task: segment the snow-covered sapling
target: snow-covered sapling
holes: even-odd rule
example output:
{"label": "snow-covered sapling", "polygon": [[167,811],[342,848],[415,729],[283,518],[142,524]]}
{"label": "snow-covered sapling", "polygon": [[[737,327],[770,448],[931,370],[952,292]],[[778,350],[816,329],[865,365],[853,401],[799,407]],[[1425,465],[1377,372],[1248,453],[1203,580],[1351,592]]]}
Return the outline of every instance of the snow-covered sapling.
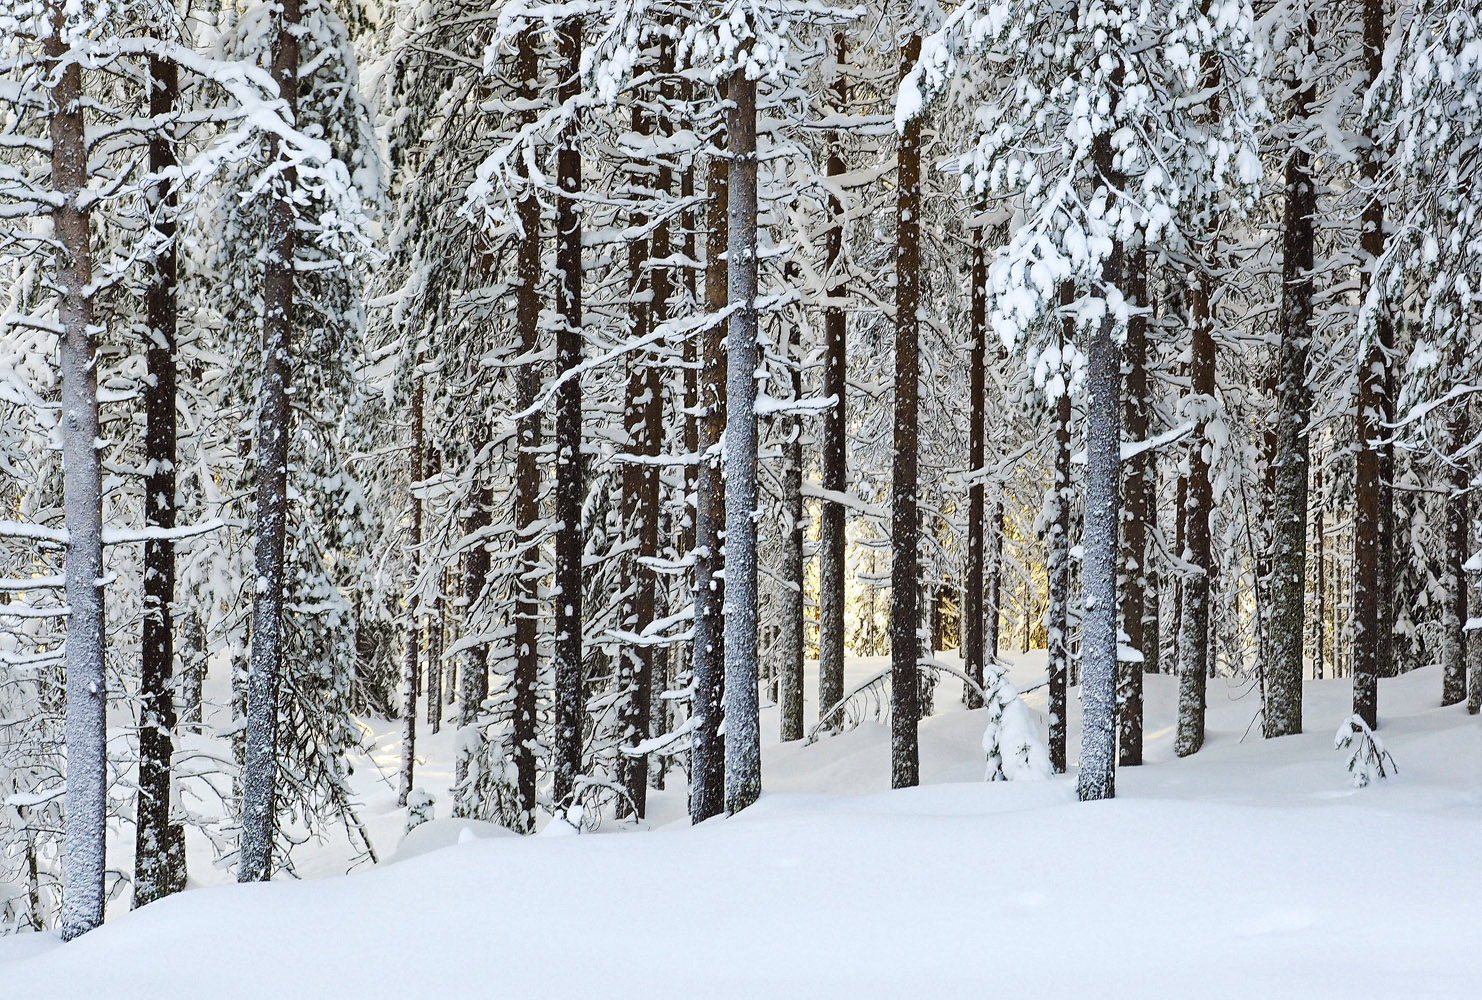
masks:
{"label": "snow-covered sapling", "polygon": [[1335,749],[1346,750],[1346,765],[1355,787],[1364,788],[1377,778],[1385,778],[1397,771],[1394,761],[1379,738],[1359,715],[1355,714],[1341,724],[1335,737]]}

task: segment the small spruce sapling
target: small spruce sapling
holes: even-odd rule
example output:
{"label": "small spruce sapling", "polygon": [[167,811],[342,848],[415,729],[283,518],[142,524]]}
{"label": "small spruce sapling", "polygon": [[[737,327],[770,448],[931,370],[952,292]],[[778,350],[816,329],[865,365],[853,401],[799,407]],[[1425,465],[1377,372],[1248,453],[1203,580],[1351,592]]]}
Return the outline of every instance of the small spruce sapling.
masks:
{"label": "small spruce sapling", "polygon": [[1394,761],[1379,738],[1359,715],[1355,714],[1341,724],[1335,737],[1335,749],[1347,750],[1345,762],[1355,788],[1367,787],[1375,778],[1385,778],[1398,771]]}

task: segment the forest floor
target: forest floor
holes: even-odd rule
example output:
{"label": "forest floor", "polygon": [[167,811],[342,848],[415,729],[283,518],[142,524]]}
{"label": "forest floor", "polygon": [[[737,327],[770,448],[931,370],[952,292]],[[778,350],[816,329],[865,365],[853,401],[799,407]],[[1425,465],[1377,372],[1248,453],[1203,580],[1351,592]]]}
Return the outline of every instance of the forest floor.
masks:
{"label": "forest floor", "polygon": [[[1482,726],[1460,706],[1437,708],[1440,674],[1430,667],[1380,684],[1381,733],[1399,773],[1366,789],[1353,789],[1332,740],[1351,699],[1347,680],[1307,682],[1304,734],[1267,742],[1259,737],[1257,693],[1224,680],[1211,681],[1208,744],[1188,760],[1172,755],[1176,679],[1148,677],[1146,765],[1118,770],[1116,800],[1081,805],[1074,797],[1079,701],[1071,692],[1070,775],[1040,782],[984,783],[981,744],[984,716],[959,705],[959,681],[945,679],[921,731],[922,788],[889,791],[888,728],[873,722],[811,746],[777,744],[776,708],[764,711],[764,796],[741,816],[688,826],[681,775],[652,797],[646,832],[610,823],[598,835],[517,837],[488,826],[439,818],[402,844],[405,810],[395,807],[396,723],[366,719],[371,749],[355,771],[364,820],[383,861],[342,876],[354,852],[342,839],[304,845],[298,871],[311,879],[223,886],[230,873],[209,867],[209,845],[191,842],[192,890],[129,914],[115,905],[106,926],[63,948],[52,934],[0,937],[0,980],[8,997],[429,997],[937,997],[1258,998],[1475,997],[1482,908]],[[447,812],[452,733],[421,740],[418,783],[436,794],[438,816]],[[1022,690],[1043,678],[1043,653],[1016,657],[1010,676]],[[884,668],[885,660],[851,660],[849,686]],[[1044,688],[1024,696],[1042,714]]]}

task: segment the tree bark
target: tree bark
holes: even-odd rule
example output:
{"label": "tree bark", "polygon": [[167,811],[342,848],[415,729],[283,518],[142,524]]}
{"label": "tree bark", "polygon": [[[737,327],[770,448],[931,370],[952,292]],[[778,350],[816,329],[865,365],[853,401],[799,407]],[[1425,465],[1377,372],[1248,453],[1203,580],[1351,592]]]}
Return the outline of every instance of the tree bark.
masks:
{"label": "tree bark", "polygon": [[728,264],[721,250],[728,244],[728,166],[717,150],[708,167],[709,227],[706,242],[706,310],[712,320],[702,333],[699,396],[698,454],[702,457],[697,476],[693,664],[695,690],[690,803],[691,821],[697,823],[723,812],[725,805],[724,770],[724,742],[719,732],[725,688],[724,579],[723,539],[726,496],[719,451],[726,418],[728,363],[724,346],[725,326],[714,319],[724,310],[728,296]]}
{"label": "tree bark", "polygon": [[[1071,524],[1071,405],[1068,384],[1055,401],[1055,448],[1049,510],[1046,517],[1048,536],[1045,542],[1048,585],[1047,648],[1049,702],[1048,737],[1051,766],[1053,773],[1063,773],[1067,766],[1067,690],[1071,659],[1069,610],[1071,581],[1069,543]],[[1075,336],[1075,321],[1068,311],[1075,298],[1074,284],[1066,280],[1060,287],[1060,303],[1065,312],[1058,320],[1059,346],[1062,359]]]}
{"label": "tree bark", "polygon": [[[921,127],[919,117],[912,117],[902,128],[897,155],[894,423],[892,474],[891,654],[892,788],[912,787],[919,783],[918,719],[919,715],[918,648],[918,432],[919,356],[918,327],[920,266],[919,243]],[[919,58],[921,38],[913,33],[901,48],[899,79],[904,80]]]}
{"label": "tree bark", "polygon": [[[1316,198],[1311,176],[1311,155],[1295,143],[1288,155],[1285,171],[1281,323],[1278,365],[1278,406],[1275,435],[1272,557],[1268,646],[1270,657],[1266,670],[1266,704],[1263,711],[1264,735],[1269,738],[1302,732],[1302,689],[1309,470],[1309,447],[1306,429],[1310,419],[1311,397],[1306,378],[1313,309],[1313,280]],[[1288,118],[1292,121],[1304,120],[1316,95],[1313,85],[1302,86],[1294,79],[1288,82],[1294,93]]]}
{"label": "tree bark", "polygon": [[[1149,484],[1152,452],[1144,449],[1129,460],[1122,485],[1126,513],[1122,519],[1121,586],[1121,627],[1127,636],[1127,647],[1145,659],[1148,645],[1156,645],[1156,631],[1150,643],[1146,634],[1148,545],[1147,528],[1150,519]],[[1147,364],[1147,314],[1140,311],[1129,316],[1125,344],[1126,391],[1124,405],[1125,434],[1131,443],[1143,442],[1147,437],[1151,402],[1150,382]],[[1118,763],[1121,767],[1141,765],[1143,757],[1143,661],[1119,658],[1117,687]],[[1147,308],[1147,246],[1139,245],[1129,258],[1127,290],[1130,303],[1140,310]]]}
{"label": "tree bark", "polygon": [[725,594],[725,806],[730,815],[752,804],[760,793],[761,775],[758,710],[756,512],[757,488],[756,372],[760,362],[757,333],[757,228],[756,83],[741,69],[732,74],[727,86],[728,108],[727,132],[729,157],[728,305],[731,310],[727,331],[728,385],[725,432],[726,589]]}
{"label": "tree bark", "polygon": [[[1450,469],[1451,490],[1446,503],[1446,545],[1443,588],[1445,592],[1442,618],[1443,632],[1442,643],[1443,685],[1441,705],[1450,705],[1463,701],[1467,695],[1465,652],[1465,626],[1468,619],[1468,583],[1463,566],[1469,557],[1468,544],[1471,531],[1469,495],[1471,480],[1470,469],[1465,461],[1454,456],[1465,445],[1470,433],[1466,399],[1454,403],[1448,430],[1452,457]],[[1454,354],[1461,355],[1464,349],[1460,345]],[[1460,358],[1453,371],[1461,371]]]}
{"label": "tree bark", "polygon": [[64,654],[66,766],[62,938],[72,940],[102,923],[104,907],[106,800],[106,699],[104,611],[101,545],[101,465],[96,443],[100,437],[92,323],[90,213],[84,201],[88,170],[80,61],[70,58],[59,72],[53,72],[68,54],[63,36],[67,21],[67,6],[53,2],[48,11],[52,29],[43,46],[52,77],[50,98],[51,186],[58,200],[52,210],[53,235],[59,245],[54,260],[60,342],[64,520],[67,533],[65,592],[68,609]]}
{"label": "tree bark", "polygon": [[1184,555],[1195,569],[1182,577],[1182,610],[1179,644],[1180,698],[1175,752],[1181,757],[1197,752],[1204,742],[1207,680],[1211,659],[1209,650],[1210,594],[1213,573],[1210,520],[1213,504],[1209,450],[1209,429],[1216,409],[1215,390],[1215,346],[1210,302],[1212,282],[1206,262],[1187,293],[1191,320],[1191,410],[1197,422],[1197,431],[1189,450],[1189,474],[1187,478],[1184,532]]}
{"label": "tree bark", "polygon": [[[804,652],[804,546],[806,525],[803,514],[802,487],[802,440],[803,424],[801,415],[793,413],[783,417],[782,530],[783,564],[781,573],[783,585],[780,596],[778,613],[780,628],[778,643],[780,722],[781,742],[800,740],[804,735],[803,674]],[[801,370],[804,360],[801,348],[799,323],[789,323],[787,355],[790,364],[792,397],[796,402],[802,398]]]}
{"label": "tree bark", "polygon": [[[985,381],[987,358],[986,286],[987,271],[982,220],[978,220],[972,231],[970,279],[969,438],[968,467],[973,478],[968,493],[967,530],[967,556],[961,633],[964,671],[981,688],[986,657],[984,595],[985,550],[984,498],[986,407]],[[964,685],[963,701],[968,709],[983,708],[983,698],[972,685]],[[996,612],[996,600],[991,603]]]}
{"label": "tree bark", "polygon": [[[141,644],[139,793],[136,820],[134,899],[136,908],[184,887],[185,871],[172,868],[172,855],[183,857],[183,829],[170,824],[171,766],[176,718],[173,685],[173,608],[175,581],[175,543],[168,537],[147,539],[144,548],[144,600]],[[159,180],[148,194],[148,204],[155,215],[153,226],[162,245],[154,260],[146,295],[147,348],[146,363],[150,377],[145,388],[146,434],[145,525],[168,532],[176,527],[176,380],[177,311],[176,196],[168,182]],[[160,122],[174,114],[178,97],[178,70],[174,63],[151,57],[148,64],[150,115]],[[160,125],[149,139],[150,172],[160,174],[176,165],[173,126]]]}
{"label": "tree bark", "polygon": [[[582,293],[583,286],[582,221],[578,200],[582,187],[581,160],[576,123],[571,124],[561,138],[557,150],[557,182],[561,195],[556,202],[556,307],[561,321],[556,333],[556,363],[561,384],[557,392],[555,514],[558,525],[555,541],[554,599],[554,729],[552,797],[560,807],[572,804],[577,779],[583,772],[583,728],[585,709],[583,670],[583,618],[582,565],[584,542],[581,518],[585,489],[581,452],[583,403],[580,379],[575,373],[582,362]],[[576,16],[563,21],[557,33],[563,76],[557,95],[562,102],[574,99],[581,89],[582,19]]]}
{"label": "tree bark", "polygon": [[[824,314],[825,344],[823,394],[834,401],[824,413],[821,464],[822,489],[830,495],[820,502],[819,585],[819,711],[820,717],[843,698],[846,584],[846,509],[835,498],[845,491],[847,476],[847,330],[844,300],[848,294],[847,267],[842,255],[845,209],[837,193],[828,199],[832,222],[825,243],[828,302]],[[844,69],[847,53],[845,32],[838,31],[834,39],[838,68],[833,91],[834,112],[841,115],[847,110],[849,93]],[[836,130],[830,133],[826,175],[837,179],[846,171],[841,138]]]}
{"label": "tree bark", "polygon": [[[284,169],[271,206],[263,284],[263,367],[256,445],[257,484],[255,540],[256,587],[253,605],[238,881],[265,881],[271,877],[277,801],[277,727],[285,582],[284,565],[287,524],[287,458],[291,416],[288,402],[294,310],[295,212],[288,195],[296,183],[296,172],[291,166]],[[282,0],[271,72],[290,116],[297,115],[300,10],[298,0]],[[268,161],[278,158],[278,139],[271,138]]]}
{"label": "tree bark", "polygon": [[[418,486],[423,481],[424,437],[424,380],[418,369],[421,351],[414,351],[410,421],[412,434],[408,472],[410,508],[407,549],[406,584],[409,592],[406,599],[407,621],[402,676],[402,721],[401,757],[397,806],[405,808],[414,783],[419,649],[421,641],[421,602],[412,590],[420,574],[420,560],[423,508]],[[436,705],[437,693],[430,693],[429,701]],[[435,691],[429,683],[429,692]]]}

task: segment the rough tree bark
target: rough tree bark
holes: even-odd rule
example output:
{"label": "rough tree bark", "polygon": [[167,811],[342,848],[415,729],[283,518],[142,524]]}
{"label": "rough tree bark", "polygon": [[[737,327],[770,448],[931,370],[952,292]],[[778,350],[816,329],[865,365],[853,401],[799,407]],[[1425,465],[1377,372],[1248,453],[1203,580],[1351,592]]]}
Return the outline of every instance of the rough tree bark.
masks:
{"label": "rough tree bark", "polygon": [[[983,682],[985,655],[984,579],[985,567],[984,481],[986,409],[985,380],[987,357],[986,288],[987,272],[982,219],[972,229],[972,253],[969,279],[971,284],[970,294],[969,425],[969,448],[968,467],[973,476],[968,495],[967,556],[961,633],[964,671],[980,688]],[[972,685],[964,685],[963,701],[969,710],[983,707],[982,697]]]}
{"label": "rough tree bark", "polygon": [[719,452],[726,417],[728,365],[724,343],[725,325],[714,320],[725,308],[728,295],[728,265],[722,250],[728,243],[728,166],[717,149],[708,166],[709,217],[706,244],[706,310],[712,320],[702,333],[699,403],[698,453],[701,457],[697,476],[693,661],[694,687],[690,808],[692,822],[700,822],[724,811],[724,742],[719,732],[725,687],[724,586],[722,544],[725,514],[725,489]]}
{"label": "rough tree bark", "polygon": [[[1468,583],[1464,565],[1469,558],[1468,544],[1471,531],[1469,493],[1471,481],[1470,468],[1465,460],[1453,458],[1450,470],[1451,490],[1446,503],[1446,544],[1443,587],[1445,594],[1442,618],[1443,631],[1442,644],[1443,684],[1441,705],[1450,705],[1463,701],[1467,695],[1465,652],[1466,637],[1465,626],[1468,619]],[[1453,403],[1448,429],[1449,447],[1453,454],[1466,445],[1470,431],[1468,401],[1464,398]],[[1461,371],[1461,358],[1457,356],[1453,371]],[[1463,355],[1464,346],[1459,344],[1453,356]]]}
{"label": "rough tree bark", "polygon": [[[834,401],[823,415],[821,485],[827,496],[820,503],[819,580],[819,711],[821,715],[843,698],[845,623],[846,543],[845,506],[837,500],[847,485],[847,372],[845,299],[848,293],[847,268],[842,254],[845,216],[844,206],[837,194],[830,194],[829,209],[832,221],[825,241],[826,271],[829,281],[824,319],[825,352],[822,393]],[[846,114],[849,92],[845,68],[847,53],[845,32],[838,31],[834,40],[838,66],[832,97],[835,114]],[[840,134],[835,130],[828,135],[829,151],[826,167],[828,177],[839,178],[846,170]]]}
{"label": "rough tree bark", "polygon": [[752,804],[760,793],[761,779],[758,710],[756,520],[757,488],[756,373],[759,363],[757,328],[757,230],[756,81],[747,79],[744,68],[733,73],[727,85],[727,133],[729,157],[728,305],[731,310],[727,331],[728,381],[725,432],[725,557],[725,808],[731,815]]}
{"label": "rough tree bark", "polygon": [[[781,627],[778,639],[780,739],[784,742],[803,739],[804,734],[803,674],[804,652],[804,547],[806,524],[803,515],[802,488],[802,444],[803,422],[800,413],[790,413],[783,418],[782,525],[783,564],[781,570],[783,585],[779,600],[778,616]],[[802,399],[801,369],[805,360],[802,353],[800,323],[789,323],[786,352],[793,367],[791,373],[792,399]]]}
{"label": "rough tree bark", "polygon": [[[1147,574],[1149,550],[1147,527],[1152,515],[1149,486],[1152,451],[1143,449],[1127,462],[1122,484],[1125,508],[1122,524],[1120,626],[1127,636],[1127,646],[1137,657],[1119,658],[1117,686],[1118,765],[1139,766],[1143,758],[1143,669],[1148,647],[1156,644],[1156,630],[1149,642],[1145,629],[1149,585]],[[1129,256],[1127,290],[1130,303],[1140,310],[1128,317],[1124,354],[1126,385],[1123,415],[1128,442],[1143,442],[1147,437],[1152,400],[1147,362],[1147,313],[1147,252],[1145,244],[1140,244]]]}
{"label": "rough tree bark", "polygon": [[[252,612],[238,881],[265,881],[271,877],[276,818],[278,710],[284,594],[284,559],[287,524],[287,458],[291,416],[288,402],[294,310],[295,211],[287,195],[296,184],[296,173],[291,166],[283,171],[269,214],[263,282],[263,364],[255,455],[257,474],[255,553],[256,584]],[[283,0],[278,19],[271,72],[290,116],[297,115],[300,10],[298,0]],[[268,160],[278,158],[278,140],[271,138]]]}
{"label": "rough tree bark", "polygon": [[[919,780],[918,720],[919,712],[918,651],[918,431],[919,357],[918,328],[920,264],[919,243],[921,125],[918,115],[905,122],[899,141],[897,159],[894,420],[891,521],[892,550],[890,624],[891,652],[892,788],[916,786]],[[900,49],[900,80],[904,80],[919,59],[921,38],[913,33]]]}
{"label": "rough tree bark", "polygon": [[[419,650],[421,642],[421,603],[415,594],[408,594],[406,602],[407,621],[402,676],[402,724],[401,757],[398,790],[398,807],[405,807],[414,782]],[[409,455],[408,478],[410,505],[407,546],[406,586],[414,587],[419,574],[423,508],[418,487],[423,478],[424,442],[424,378],[416,370],[421,357],[413,357],[413,386],[410,416],[412,439]],[[430,695],[430,703],[437,704],[436,693]],[[434,690],[429,682],[429,692]]]}
{"label": "rough tree bark", "polygon": [[68,609],[64,655],[66,686],[66,805],[64,839],[62,936],[71,941],[103,921],[106,817],[106,680],[103,667],[105,647],[101,541],[101,465],[96,443],[100,437],[92,323],[90,214],[84,200],[88,169],[80,60],[68,59],[59,73],[54,70],[68,54],[63,34],[67,21],[66,5],[53,2],[48,10],[52,30],[43,45],[52,80],[50,98],[51,185],[57,201],[52,210],[53,234],[58,245],[54,258],[60,343],[64,521],[67,532],[65,591]]}
{"label": "rough tree bark", "polygon": [[[1055,457],[1046,522],[1048,534],[1045,542],[1048,585],[1047,648],[1049,702],[1048,737],[1051,766],[1053,773],[1063,773],[1067,766],[1067,690],[1070,665],[1070,593],[1071,465],[1070,440],[1071,402],[1066,388],[1055,401]],[[1074,342],[1075,322],[1068,310],[1075,298],[1074,284],[1066,280],[1060,287],[1060,304],[1067,312],[1058,320],[1059,349],[1064,359],[1067,346]]]}
{"label": "rough tree bark", "polygon": [[[1273,501],[1270,606],[1268,625],[1269,662],[1266,667],[1266,704],[1263,711],[1263,734],[1269,738],[1302,732],[1302,689],[1309,470],[1309,446],[1306,430],[1310,417],[1311,395],[1307,380],[1307,364],[1311,335],[1316,197],[1311,175],[1312,156],[1298,142],[1290,149],[1285,169],[1282,282]],[[1293,92],[1288,121],[1303,122],[1316,95],[1314,85],[1294,79],[1287,81]]]}
{"label": "rough tree bark", "polygon": [[[577,778],[583,773],[583,724],[584,720],[582,560],[584,545],[581,516],[585,490],[581,453],[582,397],[580,378],[574,373],[582,361],[582,223],[578,199],[581,189],[581,159],[575,122],[561,137],[557,150],[557,184],[562,196],[556,200],[556,308],[561,320],[556,332],[556,365],[561,384],[557,391],[555,495],[556,538],[554,580],[554,729],[552,797],[559,805],[570,805]],[[557,93],[560,101],[572,101],[581,89],[582,18],[574,17],[561,22],[558,44],[563,76]]]}
{"label": "rough tree bark", "polygon": [[[138,807],[136,817],[134,903],[138,907],[184,887],[183,828],[170,824],[171,763],[176,719],[173,684],[173,612],[175,580],[175,545],[169,537],[147,539],[144,548],[144,592],[141,653]],[[168,532],[176,526],[176,372],[177,314],[176,196],[169,183],[162,180],[154,184],[147,198],[162,247],[154,259],[146,296],[147,338],[146,365],[150,377],[145,386],[146,433],[145,524]],[[178,69],[174,63],[151,56],[148,65],[150,115],[161,123],[175,113],[178,91]],[[159,124],[149,140],[150,171],[159,175],[176,165],[174,128]]]}

